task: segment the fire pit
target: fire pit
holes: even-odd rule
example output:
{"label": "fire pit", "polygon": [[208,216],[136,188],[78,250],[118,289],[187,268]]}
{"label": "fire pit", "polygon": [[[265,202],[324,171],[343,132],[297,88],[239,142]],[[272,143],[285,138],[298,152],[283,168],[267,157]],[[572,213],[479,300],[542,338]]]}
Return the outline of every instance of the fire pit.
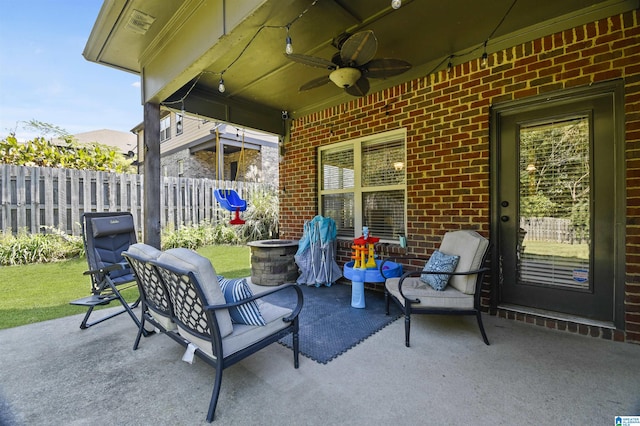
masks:
{"label": "fire pit", "polygon": [[252,283],[260,285],[271,286],[279,285],[288,282],[295,282],[299,274],[294,256],[298,248],[298,240],[286,240],[274,239],[272,240],[261,240],[248,243],[251,248],[251,266],[252,272],[251,279]]}

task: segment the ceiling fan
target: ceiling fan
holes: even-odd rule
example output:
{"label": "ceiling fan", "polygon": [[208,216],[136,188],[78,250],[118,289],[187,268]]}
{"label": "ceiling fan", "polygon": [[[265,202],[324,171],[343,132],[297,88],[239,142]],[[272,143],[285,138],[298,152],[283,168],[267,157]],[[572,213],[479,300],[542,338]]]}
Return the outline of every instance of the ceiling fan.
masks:
{"label": "ceiling fan", "polygon": [[411,64],[403,60],[390,58],[373,59],[377,50],[378,42],[372,30],[366,30],[352,34],[344,34],[334,39],[334,44],[339,50],[330,61],[322,58],[299,54],[287,54],[288,58],[296,62],[315,67],[326,69],[332,71],[327,75],[311,80],[300,87],[298,91],[304,91],[319,87],[331,81],[352,96],[364,96],[369,90],[370,86],[368,78],[384,78],[398,75],[405,72],[411,68]]}

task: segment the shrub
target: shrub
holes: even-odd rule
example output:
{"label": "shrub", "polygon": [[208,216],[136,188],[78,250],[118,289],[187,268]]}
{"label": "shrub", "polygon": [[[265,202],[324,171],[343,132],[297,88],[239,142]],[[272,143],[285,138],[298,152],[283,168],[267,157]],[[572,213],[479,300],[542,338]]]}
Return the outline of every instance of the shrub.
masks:
{"label": "shrub", "polygon": [[240,237],[243,241],[254,241],[267,239],[278,238],[279,230],[279,202],[277,190],[263,190],[254,191],[251,196],[251,203],[243,215],[245,222],[238,230]]}
{"label": "shrub", "polygon": [[171,248],[183,247],[192,249],[194,250],[203,246],[218,244],[235,244],[239,242],[238,236],[230,225],[220,223],[214,225],[207,221],[198,225],[182,226],[177,231],[169,230],[162,231],[162,249],[165,250]]}
{"label": "shrub", "polygon": [[0,163],[12,164],[21,166],[40,167],[66,168],[84,170],[92,170],[118,172],[132,172],[131,159],[127,158],[113,148],[95,143],[80,145],[70,136],[63,136],[64,144],[56,145],[42,137],[38,137],[24,143],[18,142],[14,135],[10,135],[0,141]]}
{"label": "shrub", "polygon": [[543,217],[552,216],[556,205],[547,196],[537,194],[530,196],[522,197],[521,202],[521,216],[526,217]]}
{"label": "shrub", "polygon": [[[246,223],[239,227],[223,223],[213,224],[207,221],[197,225],[183,226],[176,230],[163,230],[161,238],[163,251],[170,248],[184,247],[195,250],[201,247],[210,245],[237,244],[244,242],[275,238],[278,238],[278,202],[277,191],[260,191],[253,196],[252,201],[244,216]],[[0,265],[13,265],[51,262],[85,255],[81,236],[70,236],[57,229],[48,229],[49,233],[45,234],[28,234],[22,231],[18,236],[4,235],[0,234]]]}
{"label": "shrub", "polygon": [[51,262],[79,256],[84,252],[81,238],[66,235],[60,232],[45,234],[28,234],[25,232],[20,232],[17,236],[7,235],[0,236],[0,264],[5,265],[14,265]]}

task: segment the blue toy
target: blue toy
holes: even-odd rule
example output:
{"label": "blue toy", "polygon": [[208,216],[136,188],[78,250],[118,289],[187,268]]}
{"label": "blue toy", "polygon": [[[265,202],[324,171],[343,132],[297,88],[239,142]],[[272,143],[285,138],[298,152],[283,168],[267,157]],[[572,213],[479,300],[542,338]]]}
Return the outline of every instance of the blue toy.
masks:
{"label": "blue toy", "polygon": [[245,223],[245,220],[240,219],[239,214],[240,211],[245,211],[247,207],[247,202],[241,198],[235,190],[227,189],[218,189],[214,191],[214,195],[217,200],[221,206],[227,210],[235,212],[235,216],[230,222],[230,224],[235,225],[240,225]]}

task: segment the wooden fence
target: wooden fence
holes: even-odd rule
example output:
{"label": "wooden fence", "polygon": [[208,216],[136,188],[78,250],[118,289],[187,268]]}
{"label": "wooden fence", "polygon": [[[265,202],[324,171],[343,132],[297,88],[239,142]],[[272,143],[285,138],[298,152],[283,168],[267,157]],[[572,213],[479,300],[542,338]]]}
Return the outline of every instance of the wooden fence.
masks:
{"label": "wooden fence", "polygon": [[[4,165],[0,166],[0,231],[15,234],[23,230],[29,233],[43,233],[55,228],[72,235],[81,235],[81,217],[84,212],[127,211],[133,213],[136,230],[143,232],[143,183],[144,175],[115,173],[81,170]],[[213,194],[214,190],[220,188],[236,190],[241,197],[249,202],[254,191],[262,189],[275,190],[273,185],[176,177],[163,177],[161,185],[160,201],[161,209],[161,227],[175,229],[182,225],[198,224],[205,220],[216,222],[229,220],[231,213],[220,207]]]}
{"label": "wooden fence", "polygon": [[531,217],[527,218],[521,218],[520,223],[520,228],[525,231],[525,241],[543,241],[565,243],[576,244],[588,242],[589,236],[589,231],[587,227],[574,226],[569,219],[546,217]]}

